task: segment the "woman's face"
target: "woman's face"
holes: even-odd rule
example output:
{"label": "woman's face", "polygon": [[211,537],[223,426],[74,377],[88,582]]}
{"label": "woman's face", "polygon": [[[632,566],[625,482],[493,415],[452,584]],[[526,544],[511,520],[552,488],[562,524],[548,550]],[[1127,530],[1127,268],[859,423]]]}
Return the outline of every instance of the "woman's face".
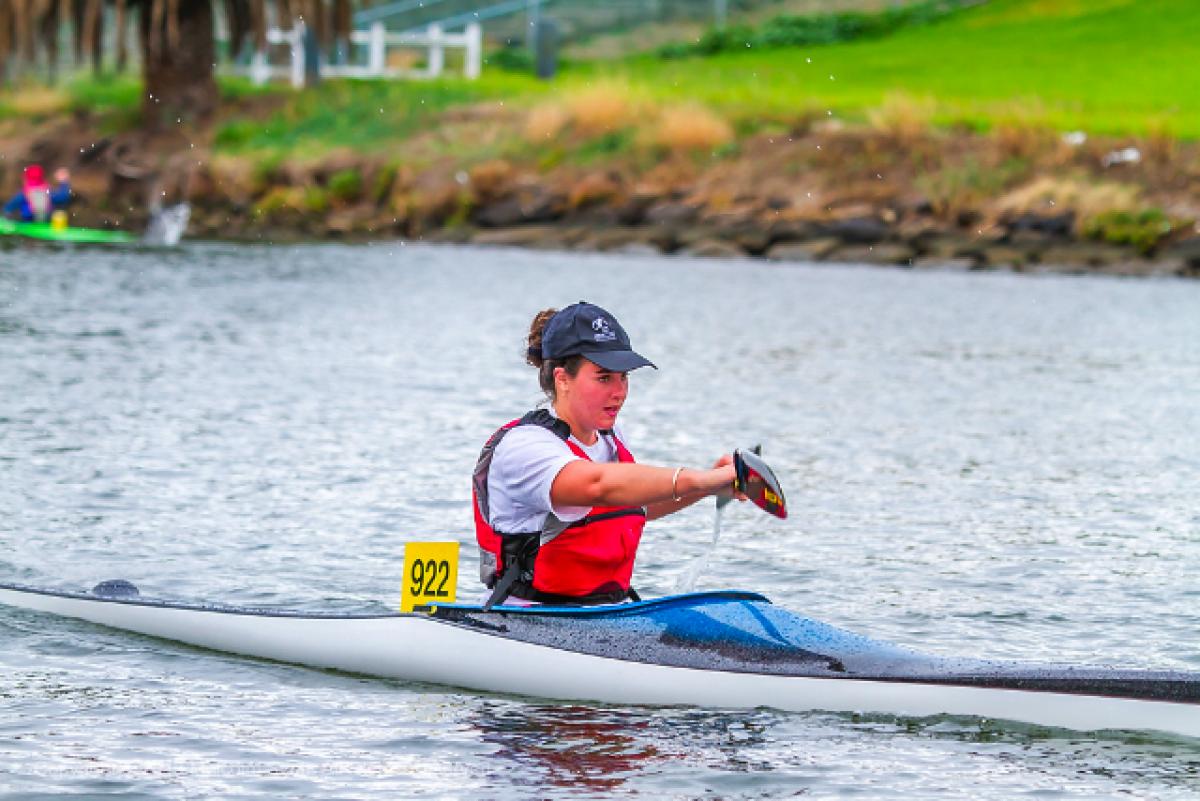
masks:
{"label": "woman's face", "polygon": [[562,368],[555,369],[556,389],[556,411],[571,425],[577,436],[582,432],[590,436],[593,431],[612,429],[628,393],[628,375],[603,369],[594,363],[585,359],[576,375],[572,377]]}

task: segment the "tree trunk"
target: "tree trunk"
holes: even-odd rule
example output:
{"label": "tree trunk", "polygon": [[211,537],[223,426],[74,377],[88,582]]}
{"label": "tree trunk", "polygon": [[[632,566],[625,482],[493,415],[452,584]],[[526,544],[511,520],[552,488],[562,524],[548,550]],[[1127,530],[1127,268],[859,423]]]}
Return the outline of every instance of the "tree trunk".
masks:
{"label": "tree trunk", "polygon": [[[145,0],[141,5],[140,30],[143,59],[144,93],[142,107],[144,126],[150,130],[158,130],[184,122],[207,122],[218,106],[218,90],[214,75],[215,43],[211,0],[180,0],[176,3],[169,3],[164,0]],[[171,19],[170,9],[178,7],[178,21]]]}

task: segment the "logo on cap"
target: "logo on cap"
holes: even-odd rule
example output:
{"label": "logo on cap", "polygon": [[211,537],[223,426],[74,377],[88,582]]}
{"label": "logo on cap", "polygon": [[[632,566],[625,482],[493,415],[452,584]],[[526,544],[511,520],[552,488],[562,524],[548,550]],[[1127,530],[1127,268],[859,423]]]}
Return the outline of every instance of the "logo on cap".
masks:
{"label": "logo on cap", "polygon": [[597,342],[613,341],[617,339],[617,335],[612,329],[608,321],[603,317],[598,317],[592,321],[591,326],[595,332],[594,339]]}

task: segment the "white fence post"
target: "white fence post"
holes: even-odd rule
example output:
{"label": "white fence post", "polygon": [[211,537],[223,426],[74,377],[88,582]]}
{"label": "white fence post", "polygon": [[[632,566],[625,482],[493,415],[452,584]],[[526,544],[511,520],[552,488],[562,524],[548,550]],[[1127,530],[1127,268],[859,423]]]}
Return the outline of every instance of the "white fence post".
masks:
{"label": "white fence post", "polygon": [[270,74],[270,68],[268,64],[266,51],[261,50],[256,50],[252,57],[249,69],[250,79],[255,85],[260,86],[264,84],[268,81]]}
{"label": "white fence post", "polygon": [[305,39],[306,27],[304,22],[300,20],[294,20],[289,40],[291,51],[290,77],[292,86],[298,89],[303,88],[305,84]]}
{"label": "white fence post", "polygon": [[386,67],[386,52],[385,29],[384,23],[377,21],[371,25],[370,30],[368,50],[368,74],[375,77],[382,76]]}
{"label": "white fence post", "polygon": [[465,27],[464,72],[466,78],[472,80],[476,79],[480,76],[482,59],[482,29],[479,23],[473,22]]}
{"label": "white fence post", "polygon": [[432,78],[439,77],[444,69],[444,45],[443,32],[441,26],[436,24],[431,24],[428,29],[429,42],[428,75]]}

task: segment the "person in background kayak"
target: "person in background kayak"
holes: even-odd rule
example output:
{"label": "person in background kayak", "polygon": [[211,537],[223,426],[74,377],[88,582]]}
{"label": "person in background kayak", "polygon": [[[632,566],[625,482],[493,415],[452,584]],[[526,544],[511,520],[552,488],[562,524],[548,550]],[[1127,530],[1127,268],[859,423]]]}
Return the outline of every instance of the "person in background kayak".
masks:
{"label": "person in background kayak", "polygon": [[480,579],[492,590],[487,607],[513,596],[535,602],[579,604],[611,603],[638,598],[629,584],[644,523],[682,509],[709,495],[731,491],[735,476],[731,455],[723,455],[712,468],[664,467],[636,464],[616,421],[628,395],[628,373],[653,363],[631,349],[629,336],[613,315],[598,306],[582,301],[561,310],[547,309],[535,316],[528,335],[526,361],[538,370],[540,386],[550,400],[549,407],[536,409],[496,430],[483,448],[474,472],[473,495],[477,539],[481,550]]}
{"label": "person in background kayak", "polygon": [[27,222],[47,222],[55,210],[64,208],[71,202],[71,192],[69,182],[69,173],[64,167],[55,172],[56,186],[52,187],[45,181],[43,168],[39,165],[33,164],[25,167],[23,174],[23,189],[7,202],[3,208],[3,214]]}

